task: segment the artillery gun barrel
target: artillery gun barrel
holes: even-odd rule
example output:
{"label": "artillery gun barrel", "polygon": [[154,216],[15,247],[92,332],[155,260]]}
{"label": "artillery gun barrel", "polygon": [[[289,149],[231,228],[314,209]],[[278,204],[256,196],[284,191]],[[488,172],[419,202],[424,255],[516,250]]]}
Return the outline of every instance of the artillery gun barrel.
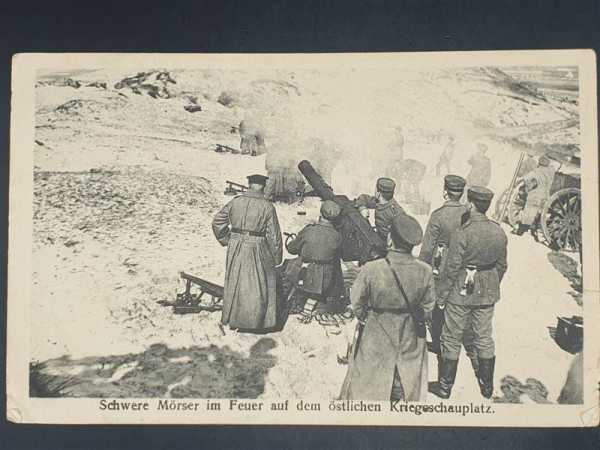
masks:
{"label": "artillery gun barrel", "polygon": [[313,189],[316,194],[323,200],[334,200],[335,195],[332,188],[325,182],[321,176],[313,167],[309,161],[304,160],[299,163],[298,168]]}
{"label": "artillery gun barrel", "polygon": [[343,261],[357,261],[361,264],[367,261],[383,256],[387,251],[386,244],[372,228],[368,220],[360,214],[353,201],[344,195],[336,195],[333,190],[313,167],[309,161],[304,160],[299,163],[298,168],[315,192],[321,199],[334,201],[341,208],[341,212],[337,227],[343,238],[342,257]]}

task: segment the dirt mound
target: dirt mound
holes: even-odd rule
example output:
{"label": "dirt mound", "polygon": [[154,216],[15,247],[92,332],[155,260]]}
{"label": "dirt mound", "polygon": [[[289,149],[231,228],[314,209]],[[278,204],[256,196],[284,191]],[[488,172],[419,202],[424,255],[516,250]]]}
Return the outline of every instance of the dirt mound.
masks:
{"label": "dirt mound", "polygon": [[268,353],[277,345],[272,338],[261,338],[251,347],[248,357],[227,347],[208,346],[204,347],[193,346],[186,349],[170,349],[163,344],[153,344],[144,353],[115,356],[89,357],[74,361],[64,357],[40,363],[33,363],[30,367],[30,395],[34,397],[52,397],[56,396],[85,397],[144,398],[155,397],[192,398],[256,398],[264,392],[266,377],[270,369],[275,366],[277,359]]}
{"label": "dirt mound", "polygon": [[94,100],[86,99],[74,99],[66,102],[57,107],[55,111],[61,114],[72,115],[79,115],[92,114],[102,109],[104,105],[100,102]]}
{"label": "dirt mound", "polygon": [[176,84],[176,82],[168,71],[150,71],[148,72],[138,72],[135,76],[127,77],[116,83],[115,82],[114,88],[118,90],[125,88],[129,88],[133,93],[141,95],[145,93],[146,94],[153,98],[172,98],[173,94],[169,91],[168,86],[171,84]]}
{"label": "dirt mound", "polygon": [[37,86],[50,86],[67,87],[71,87],[77,89],[81,87],[82,83],[78,81],[71,78],[59,78],[54,80],[44,81],[37,82]]}
{"label": "dirt mound", "polygon": [[34,175],[34,219],[36,240],[51,243],[58,241],[66,245],[74,240],[78,234],[90,234],[96,239],[112,239],[120,235],[123,230],[137,230],[146,228],[151,224],[157,227],[177,222],[191,229],[196,225],[185,221],[186,212],[192,209],[200,209],[210,214],[219,206],[212,194],[212,189],[209,181],[201,177],[182,176],[161,172],[133,169],[122,171],[93,170],[89,172],[39,172]]}
{"label": "dirt mound", "polygon": [[[86,97],[83,91],[77,91],[78,97],[65,100],[64,96],[56,96],[49,92],[38,93],[38,100],[43,99],[36,107],[36,126],[48,126],[56,122],[63,122],[67,121],[84,122],[94,120],[98,120],[107,113],[112,113],[127,106],[127,99],[119,95],[101,90],[90,91],[88,93],[93,92],[93,95]],[[53,90],[57,88],[46,88],[46,90]]]}
{"label": "dirt mound", "polygon": [[500,388],[503,394],[503,397],[494,397],[493,401],[497,403],[524,403],[523,398],[525,396],[529,398],[529,402],[540,403],[544,404],[551,403],[548,399],[548,390],[542,382],[534,378],[527,378],[525,384],[521,383],[518,379],[510,375],[508,375],[502,378]]}
{"label": "dirt mound", "polygon": [[239,103],[239,95],[237,92],[229,91],[222,91],[217,100],[217,102],[226,107],[230,108],[234,106]]}
{"label": "dirt mound", "polygon": [[94,81],[87,84],[86,83],[86,87],[92,87],[105,90],[107,89],[107,83],[105,82]]}

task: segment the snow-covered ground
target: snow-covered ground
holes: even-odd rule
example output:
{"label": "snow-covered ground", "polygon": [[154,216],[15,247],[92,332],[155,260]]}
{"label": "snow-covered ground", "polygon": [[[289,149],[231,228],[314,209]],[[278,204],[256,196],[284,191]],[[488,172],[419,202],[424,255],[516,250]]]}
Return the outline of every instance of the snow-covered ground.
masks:
{"label": "snow-covered ground", "polygon": [[[255,395],[332,398],[338,395],[346,368],[336,363],[336,353],[344,344],[344,333],[336,336],[316,323],[301,325],[292,317],[283,331],[265,336],[220,333],[218,313],[177,316],[156,302],[173,299],[182,286],[178,274],[182,270],[221,284],[223,278],[225,250],[214,240],[209,224],[213,214],[230,198],[223,195],[225,180],[244,182],[246,174],[265,171],[265,155],[254,157],[213,152],[216,143],[239,147],[238,123],[245,118],[265,131],[267,151],[290,152],[296,160],[306,157],[304,143],[316,137],[341,153],[331,178],[334,191],[352,196],[371,191],[382,163],[393,159],[394,127],[403,126],[405,157],[417,159],[427,166],[422,192],[434,208],[441,204],[442,177],[436,177],[434,168],[449,134],[457,139],[452,171],[465,175],[477,142],[486,142],[493,165],[490,188],[499,193],[509,184],[520,150],[547,145],[579,145],[577,105],[544,99],[511,85],[508,77],[492,69],[466,69],[450,71],[380,73],[370,70],[341,72],[281,71],[276,73],[170,70],[173,82],[147,81],[166,89],[167,98],[152,98],[146,89],[137,94],[127,87],[116,89],[114,83],[134,74],[99,70],[73,74],[42,73],[36,91],[37,101],[35,157],[34,262],[31,351],[32,360],[47,361],[47,373],[91,380],[108,379],[115,387],[134,374],[154,343],[172,349],[202,348],[216,376],[225,370],[216,354],[225,350],[244,360],[266,339],[270,343],[265,366],[255,372],[265,385]],[[547,260],[550,250],[527,236],[509,235],[508,270],[495,316],[496,385],[509,373],[523,382],[532,377],[545,384],[552,402],[558,396],[572,356],[559,349],[546,328],[556,325],[556,316],[581,314],[581,309],[569,294],[569,281]],[[298,205],[276,205],[283,231],[295,232],[318,215],[319,201],[308,198],[302,208],[308,215],[297,215]],[[467,358],[463,354],[452,399],[469,401],[481,398]],[[184,368],[161,375],[155,395],[172,391],[174,384],[194,384]],[[177,355],[166,362],[171,365],[189,364],[189,355]],[[70,395],[110,392],[74,386]],[[217,101],[224,90],[234,101],[226,107]],[[61,79],[71,76],[81,87],[61,86]],[[191,114],[183,108],[195,101],[203,110]],[[430,357],[430,379],[435,379],[435,359]],[[232,393],[220,384],[213,396]],[[106,87],[86,85],[91,82],[106,83]],[[425,226],[427,215],[415,217]],[[132,355],[122,361],[114,355]]]}

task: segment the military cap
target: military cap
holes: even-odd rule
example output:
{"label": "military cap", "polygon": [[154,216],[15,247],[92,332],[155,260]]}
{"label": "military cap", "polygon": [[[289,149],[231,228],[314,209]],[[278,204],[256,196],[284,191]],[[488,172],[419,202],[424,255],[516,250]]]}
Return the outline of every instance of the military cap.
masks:
{"label": "military cap", "polygon": [[414,246],[418,245],[422,242],[423,234],[422,228],[418,221],[408,214],[398,214],[392,218],[391,227],[391,232],[405,242],[410,245]]}
{"label": "military cap", "polygon": [[444,188],[450,191],[455,192],[460,192],[464,191],[464,188],[466,184],[466,180],[462,177],[457,175],[446,175],[444,178]]}
{"label": "military cap", "polygon": [[254,174],[247,177],[249,185],[250,184],[259,184],[266,185],[266,180],[267,182],[268,177],[263,175],[258,174]]}
{"label": "military cap", "polygon": [[541,156],[538,161],[538,164],[541,166],[546,167],[550,165],[550,161],[548,157],[544,156]]}
{"label": "military cap", "polygon": [[320,210],[322,217],[328,220],[333,220],[337,218],[341,213],[341,209],[339,205],[333,201],[327,200],[322,203]]}
{"label": "military cap", "polygon": [[389,178],[382,177],[377,180],[376,187],[378,191],[382,192],[393,193],[395,189],[396,186],[395,181]]}
{"label": "military cap", "polygon": [[486,201],[490,202],[495,194],[489,189],[484,187],[478,186],[473,186],[468,189],[467,200]]}

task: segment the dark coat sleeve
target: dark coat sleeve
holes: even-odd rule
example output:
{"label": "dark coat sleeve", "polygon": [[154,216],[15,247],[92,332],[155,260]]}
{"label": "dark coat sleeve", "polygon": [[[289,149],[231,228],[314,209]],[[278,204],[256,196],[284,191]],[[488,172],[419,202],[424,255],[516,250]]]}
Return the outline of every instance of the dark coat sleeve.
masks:
{"label": "dark coat sleeve", "polygon": [[214,217],[212,223],[212,227],[213,233],[218,242],[223,246],[227,246],[229,242],[230,236],[230,227],[229,229],[230,221],[229,215],[230,209],[230,202],[225,205]]}
{"label": "dark coat sleeve", "polygon": [[466,240],[465,235],[461,229],[459,229],[452,234],[450,240],[446,263],[439,280],[439,287],[440,297],[438,300],[442,300],[442,303],[446,301],[463,265],[463,257],[466,247]]}
{"label": "dark coat sleeve", "polygon": [[300,254],[304,241],[305,229],[302,229],[298,234],[295,239],[292,240],[288,242],[286,247],[288,252],[293,255],[297,255]]}
{"label": "dark coat sleeve", "polygon": [[365,320],[367,313],[368,303],[370,295],[370,285],[368,275],[368,269],[366,265],[359,273],[352,286],[350,296],[352,309],[359,320]]}
{"label": "dark coat sleeve", "polygon": [[283,255],[283,246],[281,232],[279,224],[277,215],[274,207],[271,207],[270,215],[267,221],[266,235],[269,246],[272,254],[275,261],[275,265],[279,265],[282,261]]}
{"label": "dark coat sleeve", "polygon": [[507,239],[505,235],[503,235],[503,244],[501,247],[501,253],[500,253],[496,263],[496,268],[498,275],[499,281],[501,282],[505,273],[507,269]]}
{"label": "dark coat sleeve", "polygon": [[435,292],[433,276],[432,272],[429,272],[426,277],[424,295],[421,304],[421,306],[425,314],[425,317],[427,321],[431,320],[432,311],[435,303]]}
{"label": "dark coat sleeve", "polygon": [[439,237],[440,231],[441,229],[439,221],[435,216],[432,216],[429,221],[427,225],[419,255],[419,259],[425,262],[430,265],[432,265],[433,256],[435,249],[435,245]]}

